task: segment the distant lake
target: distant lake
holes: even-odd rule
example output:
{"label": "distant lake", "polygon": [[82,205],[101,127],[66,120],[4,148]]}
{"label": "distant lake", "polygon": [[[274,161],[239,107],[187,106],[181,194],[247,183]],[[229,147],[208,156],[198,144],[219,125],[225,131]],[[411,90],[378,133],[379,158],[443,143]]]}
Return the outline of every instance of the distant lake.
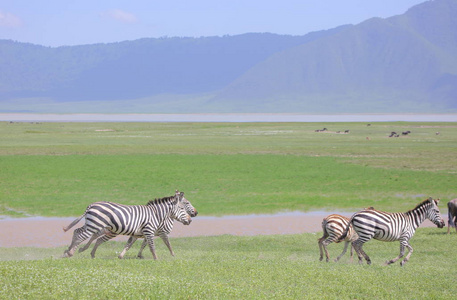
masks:
{"label": "distant lake", "polygon": [[16,113],[0,113],[0,121],[15,122],[393,122],[397,121],[416,122],[457,122],[457,114],[295,114],[251,113],[241,114],[237,113],[229,114],[218,113],[198,114],[38,114]]}

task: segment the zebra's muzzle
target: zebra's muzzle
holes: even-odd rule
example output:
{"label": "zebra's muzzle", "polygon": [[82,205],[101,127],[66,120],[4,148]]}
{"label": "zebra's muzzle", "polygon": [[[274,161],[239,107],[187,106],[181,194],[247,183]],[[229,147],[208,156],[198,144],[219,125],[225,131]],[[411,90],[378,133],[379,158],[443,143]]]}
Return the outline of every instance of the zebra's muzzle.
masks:
{"label": "zebra's muzzle", "polygon": [[184,222],[181,222],[185,225],[189,225],[192,221],[191,217],[190,216],[186,219],[182,221]]}
{"label": "zebra's muzzle", "polygon": [[445,222],[442,220],[438,223],[440,224],[436,224],[438,228],[443,228],[445,226]]}

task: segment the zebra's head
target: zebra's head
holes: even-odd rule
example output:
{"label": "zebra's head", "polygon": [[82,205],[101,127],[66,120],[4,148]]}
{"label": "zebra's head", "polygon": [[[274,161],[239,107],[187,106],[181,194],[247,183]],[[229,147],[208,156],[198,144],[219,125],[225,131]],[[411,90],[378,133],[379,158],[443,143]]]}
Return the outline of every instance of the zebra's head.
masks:
{"label": "zebra's head", "polygon": [[198,215],[198,211],[194,208],[190,201],[185,198],[184,196],[184,192],[179,192],[177,189],[176,192],[175,197],[177,197],[183,204],[186,211],[191,217],[195,217]]}
{"label": "zebra's head", "polygon": [[426,213],[426,217],[436,225],[437,227],[442,228],[445,226],[445,223],[441,216],[440,212],[438,207],[439,199],[433,199],[430,197],[427,202],[429,203],[428,209],[427,209]]}
{"label": "zebra's head", "polygon": [[182,200],[183,198],[179,192],[177,191],[175,195],[175,199],[173,202],[173,207],[171,211],[171,217],[176,220],[184,224],[185,225],[189,225],[192,221],[191,217],[187,212],[184,204]]}

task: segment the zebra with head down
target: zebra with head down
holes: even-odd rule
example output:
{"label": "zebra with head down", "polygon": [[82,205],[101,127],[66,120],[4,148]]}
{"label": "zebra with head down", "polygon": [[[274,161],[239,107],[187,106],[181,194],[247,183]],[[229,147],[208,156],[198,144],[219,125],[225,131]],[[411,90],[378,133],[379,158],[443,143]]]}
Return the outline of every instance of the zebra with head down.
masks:
{"label": "zebra with head down", "polygon": [[83,218],[85,218],[85,224],[81,227],[74,230],[72,241],[69,247],[64,253],[63,257],[71,257],[81,242],[82,242],[92,235],[108,231],[117,235],[144,236],[148,244],[154,259],[157,259],[154,243],[153,239],[157,231],[166,219],[170,217],[177,220],[185,225],[189,225],[191,221],[191,217],[186,213],[179,191],[174,196],[157,199],[151,201],[146,205],[125,205],[109,202],[97,202],[89,205],[83,215],[82,215],[66,227],[64,227],[64,231],[68,231],[72,227],[78,223]]}
{"label": "zebra with head down", "polygon": [[[329,262],[329,254],[327,248],[328,245],[333,242],[339,243],[340,242],[339,238],[343,233],[349,225],[349,230],[344,241],[345,243],[343,251],[335,260],[336,263],[346,252],[348,245],[352,242],[356,240],[359,236],[355,232],[352,227],[349,223],[349,218],[337,214],[333,214],[324,218],[322,222],[323,235],[318,241],[320,252],[320,261],[324,260],[323,259],[323,253],[325,252],[326,257],[326,261]],[[351,244],[351,261],[353,254],[353,248]]]}
{"label": "zebra with head down", "polygon": [[[354,214],[351,218],[349,222],[360,237],[352,243],[361,263],[364,257],[368,264],[371,264],[371,260],[367,254],[362,250],[363,244],[367,242],[373,238],[382,241],[400,241],[400,254],[395,258],[386,262],[386,264],[392,264],[404,256],[405,252],[405,246],[409,251],[405,258],[399,263],[403,266],[409,259],[413,251],[413,249],[409,243],[416,230],[425,219],[428,219],[440,228],[443,228],[445,224],[440,214],[438,207],[439,199],[435,199],[430,198],[421,202],[413,209],[405,213],[392,213],[384,212],[373,209],[365,209]],[[349,225],[339,239],[344,240],[349,232]]]}
{"label": "zebra with head down", "polygon": [[[84,247],[79,249],[79,252],[82,252],[88,249],[91,243],[95,240],[97,240],[91,253],[92,258],[94,259],[97,248],[103,243],[119,235],[106,229],[104,229],[99,232],[93,235],[89,241]],[[171,232],[173,228],[174,222],[174,218],[170,217],[164,219],[161,225],[157,229],[154,236],[159,236],[163,241],[169,250],[171,255],[174,256],[175,255],[170,244],[168,236]],[[180,198],[186,212],[192,217],[197,216],[198,212],[192,205],[189,200],[186,199],[183,192],[176,191],[176,193]],[[131,236],[127,242],[123,250],[118,257],[122,259],[127,251],[131,248],[138,238],[144,238],[144,236]],[[139,252],[137,256],[140,258],[143,258],[142,252],[147,244],[146,238],[143,242]]]}

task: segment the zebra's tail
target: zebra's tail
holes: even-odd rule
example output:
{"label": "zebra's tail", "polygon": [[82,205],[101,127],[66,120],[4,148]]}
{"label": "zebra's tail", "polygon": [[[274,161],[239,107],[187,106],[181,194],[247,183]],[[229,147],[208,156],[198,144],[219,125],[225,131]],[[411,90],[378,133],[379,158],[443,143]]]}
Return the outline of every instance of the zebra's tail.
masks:
{"label": "zebra's tail", "polygon": [[[321,225],[322,225],[323,235],[323,237],[327,237],[328,235],[327,229],[326,227],[328,222],[327,218],[324,218]],[[319,240],[322,238],[317,239]]]}
{"label": "zebra's tail", "polygon": [[[357,213],[354,213],[351,217],[348,222],[348,224],[345,229],[341,236],[338,238],[337,243],[342,242],[347,236],[354,217]],[[367,208],[369,209],[373,209],[373,207],[369,207],[371,208]]]}
{"label": "zebra's tail", "polygon": [[79,222],[81,219],[85,217],[86,213],[85,211],[84,214],[83,214],[67,226],[65,226],[63,227],[63,231],[66,232]]}
{"label": "zebra's tail", "polygon": [[348,223],[348,224],[345,229],[341,236],[340,236],[336,242],[338,243],[342,241],[347,237],[349,230],[352,220],[352,216],[351,218]]}
{"label": "zebra's tail", "polygon": [[92,204],[88,206],[85,211],[81,216],[76,219],[71,223],[67,226],[63,227],[63,231],[66,232],[79,222],[80,220],[86,216],[87,212],[92,206],[94,204]]}

